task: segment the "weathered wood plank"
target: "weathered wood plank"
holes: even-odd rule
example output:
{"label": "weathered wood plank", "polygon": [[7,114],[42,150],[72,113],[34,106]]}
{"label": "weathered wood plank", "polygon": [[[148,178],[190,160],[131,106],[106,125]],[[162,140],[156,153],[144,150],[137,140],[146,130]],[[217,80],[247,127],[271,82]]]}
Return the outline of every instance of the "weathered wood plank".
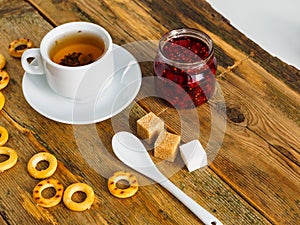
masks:
{"label": "weathered wood plank", "polygon": [[[96,201],[95,205],[89,212],[85,212],[77,218],[70,212],[61,205],[54,209],[46,210],[40,208],[36,209],[30,197],[32,188],[36,182],[32,179],[23,171],[17,172],[22,174],[21,180],[17,180],[19,187],[14,190],[15,195],[19,196],[14,204],[20,212],[26,211],[25,215],[29,215],[30,224],[54,224],[63,221],[64,224],[93,224],[118,223],[135,224],[141,221],[152,224],[158,224],[163,220],[166,224],[183,223],[188,218],[191,224],[199,222],[184,206],[158,186],[154,185],[141,188],[139,195],[133,199],[125,201],[119,200],[109,195],[105,186],[105,178],[101,177],[98,173],[93,172],[86,161],[86,156],[84,157],[78,148],[78,141],[74,136],[74,127],[46,120],[31,109],[24,99],[21,92],[22,69],[16,59],[11,58],[5,51],[4,53],[8,60],[7,70],[11,73],[12,82],[4,91],[7,98],[7,102],[4,109],[5,113],[12,118],[18,123],[32,130],[35,134],[37,138],[45,147],[49,151],[55,154],[62,163],[57,173],[57,177],[62,180],[63,184],[67,185],[76,180],[79,180],[91,183],[94,187],[98,187],[95,193],[100,197]],[[229,224],[237,220],[242,220],[251,225],[255,221],[260,221],[261,225],[267,223],[264,219],[259,217],[247,204],[237,197],[218,178],[211,175],[211,172],[206,172],[201,180],[206,180],[209,176],[212,182],[207,182],[207,189],[220,190],[227,190],[228,195],[221,202],[228,202],[228,207],[224,207],[220,214],[226,215]],[[13,5],[17,8],[21,8],[27,12],[18,16],[19,19],[9,23],[14,25],[16,32],[14,37],[10,29],[3,33],[1,49],[5,49],[11,39],[19,37],[17,35],[28,36],[38,23],[38,29],[34,31],[33,39],[37,46],[42,37],[52,27],[46,22],[41,20],[40,16],[32,10],[29,6],[19,2]],[[102,150],[110,149],[110,153],[107,159],[102,160],[101,168],[108,168],[108,171],[104,171],[104,175],[107,176],[116,168],[107,166],[111,164],[111,155],[110,139],[113,133],[109,121],[97,125],[97,129],[101,138],[104,142],[105,146]],[[26,155],[19,165],[26,169],[26,163],[32,154],[37,151],[36,146],[30,147],[24,147],[23,142],[30,146],[30,142],[26,137],[18,138],[21,136],[15,128],[8,124],[15,133],[11,134],[12,138],[16,136],[16,141],[11,145],[19,149],[26,149]],[[219,194],[215,195],[214,202],[210,202],[211,194],[207,195],[202,199],[197,198],[197,190],[191,190],[196,199],[201,202],[207,202],[208,206],[212,211],[217,210]],[[98,149],[97,135],[94,140],[90,137],[86,147],[91,150]],[[237,208],[236,204],[242,204],[240,209],[248,212],[251,216],[249,218],[238,212],[232,213],[230,208]],[[8,214],[12,224],[16,224],[25,221],[23,217],[13,219],[12,214]],[[23,183],[29,179],[32,184],[24,190]],[[142,114],[141,108],[135,111],[135,118]],[[105,219],[96,223],[93,218],[100,218],[104,216]],[[86,135],[89,134],[84,127],[78,126]],[[137,208],[143,213],[140,215],[134,215]],[[9,181],[3,180],[4,183],[11,184],[16,182],[12,180]],[[7,13],[6,25],[11,18]],[[179,187],[182,181],[174,180]],[[96,154],[90,154],[87,158],[93,158]],[[7,205],[11,199],[5,199],[4,201]],[[18,113],[20,111],[27,112],[22,115]],[[154,202],[151,196],[156,196]],[[178,211],[172,212],[175,207]],[[60,135],[63,130],[64,136]],[[121,165],[116,165],[117,169]],[[196,181],[199,177],[195,176]],[[151,193],[150,197],[147,193]],[[101,215],[98,215],[98,210]],[[186,215],[182,214],[184,211]]]}
{"label": "weathered wood plank", "polygon": [[[232,114],[228,115],[228,122],[225,135],[220,152],[217,157],[213,162],[212,169],[225,180],[238,192],[246,199],[255,206],[272,222],[282,224],[299,220],[298,207],[299,197],[299,181],[300,177],[299,160],[299,142],[296,141],[299,136],[299,127],[291,121],[285,118],[282,113],[277,109],[269,108],[269,102],[261,102],[260,98],[253,97],[256,92],[250,94],[246,91],[247,87],[242,80],[235,82],[231,79],[234,74],[230,73],[225,81],[221,81],[224,92],[229,94],[225,96],[228,107],[228,112],[233,109],[238,111],[246,119],[240,123],[229,121],[237,118]],[[209,109],[202,105],[199,110],[200,119],[202,130],[200,139],[203,144],[207,143],[210,137],[211,133],[204,130],[210,131],[210,124]],[[175,131],[180,131],[182,119],[188,121],[192,124],[191,118],[182,118],[174,117],[174,109],[169,109],[158,115],[162,118],[165,119]],[[153,111],[152,107],[148,105],[143,105],[148,111]],[[188,132],[183,134],[184,141],[189,139]],[[263,181],[263,185],[259,184]]]}
{"label": "weathered wood plank", "polygon": [[[297,110],[300,106],[299,95],[292,90],[289,90],[285,84],[279,81],[250,59],[247,59],[246,55],[239,54],[236,49],[222,49],[233,58],[236,62],[240,61],[239,65],[236,66],[233,74],[221,67],[219,73],[224,73],[223,80],[219,81],[224,92],[226,101],[229,119],[236,119],[231,111],[235,110],[238,114],[243,116],[245,121],[236,124],[237,128],[231,131],[233,122],[229,120],[230,124],[227,128],[225,137],[220,155],[217,159],[222,158],[223,153],[231,155],[226,157],[226,161],[216,160],[213,167],[220,176],[230,180],[231,185],[256,206],[273,222],[286,223],[299,220],[298,207],[299,199],[294,197],[299,195],[299,138],[300,133],[299,124],[299,114]],[[177,118],[170,117],[170,115],[174,115],[173,108],[159,115],[167,119],[177,131],[180,130],[180,124]],[[253,171],[261,171],[262,167],[265,174],[273,174],[274,178],[273,177],[264,181],[267,185],[256,185],[263,179]],[[202,126],[210,112],[202,105],[200,111]],[[254,193],[258,192],[267,193],[269,202],[258,198],[249,197]],[[207,142],[209,137],[206,132],[201,132],[202,136],[201,139],[203,143]],[[246,185],[253,177],[258,179],[252,182],[255,186]],[[281,182],[287,177],[290,177],[288,186]],[[246,161],[242,161],[243,155],[253,156],[253,158],[249,157]],[[230,138],[229,144],[226,144],[228,134]],[[147,110],[151,111],[154,109],[150,106]],[[282,206],[282,201],[288,202]],[[217,43],[221,43],[216,36]],[[275,105],[274,99],[279,102]],[[242,136],[247,135],[244,139],[238,135]],[[270,160],[267,164],[264,160]],[[274,206],[278,211],[274,212]],[[246,146],[254,146],[250,148]]]}
{"label": "weathered wood plank", "polygon": [[[255,168],[263,168],[271,174],[276,170],[278,179],[268,180],[269,184],[272,188],[260,186],[256,186],[250,189],[245,194],[245,198],[258,191],[270,194],[270,200],[269,204],[275,204],[277,209],[280,209],[281,213],[274,213],[274,208],[270,206],[264,214],[272,221],[281,221],[280,223],[290,222],[299,220],[299,214],[297,214],[299,198],[294,199],[294,196],[299,196],[299,148],[299,138],[300,134],[299,127],[299,115],[300,101],[298,93],[290,89],[281,81],[274,77],[263,68],[252,60],[252,55],[248,56],[231,46],[215,35],[207,30],[204,30],[211,35],[216,43],[236,62],[233,67],[225,68],[219,67],[219,72],[223,80],[219,81],[225,94],[226,102],[228,109],[228,118],[232,117],[232,110],[243,116],[245,121],[240,125],[243,132],[247,132],[254,136],[252,143],[258,150],[256,158],[260,158],[262,153],[276,163],[270,165],[256,161],[245,163],[250,166],[246,176],[243,172],[244,183],[247,183],[254,175],[251,170]],[[180,131],[181,126],[179,118],[174,116],[176,110],[172,109],[168,109],[159,115],[168,121],[175,131]],[[239,152],[238,146],[247,145],[247,142],[243,143],[238,136],[233,134],[229,137],[236,143],[236,147],[227,146],[228,149],[236,149],[233,154],[238,154],[243,157]],[[221,172],[225,176],[231,173],[232,168],[225,167],[233,157],[231,155],[226,163],[220,163],[220,168],[215,171]],[[206,121],[209,111],[203,106],[199,108],[200,121]],[[288,186],[283,185],[280,181],[286,177],[295,177]],[[242,171],[247,170],[242,163],[237,167],[235,160],[230,163],[238,168],[237,175]],[[146,103],[142,106],[149,111],[156,111],[157,107]],[[206,29],[192,21],[185,21],[189,25],[202,29]],[[254,203],[260,210],[265,207],[265,203],[257,199],[258,204]],[[281,201],[286,198],[291,200],[285,207],[281,207]],[[206,132],[201,132],[202,136],[202,142],[206,143],[208,139]],[[233,175],[230,182],[234,182],[236,176]],[[184,118],[192,124],[194,123],[188,118]],[[248,154],[255,155],[251,149]],[[277,201],[273,201],[274,198],[280,199]],[[262,139],[261,142],[255,139]],[[238,184],[244,187],[245,184]],[[226,149],[224,143],[222,147]],[[287,211],[290,215],[286,216]],[[241,187],[235,187],[240,190]],[[255,182],[259,183],[259,179]],[[209,128],[209,125],[204,127]]]}
{"label": "weathered wood plank", "polygon": [[[251,174],[255,167],[259,168],[263,168],[271,174],[277,174],[276,179],[266,181],[273,188],[267,187],[255,186],[249,189],[245,195],[246,198],[259,190],[270,195],[270,204],[275,206],[268,208],[264,215],[274,222],[285,223],[291,222],[299,220],[299,215],[297,212],[299,199],[293,197],[299,195],[299,138],[300,134],[299,125],[299,99],[299,94],[288,87],[282,82],[273,77],[267,70],[253,61],[253,54],[247,55],[231,46],[226,43],[216,35],[204,28],[193,19],[180,15],[181,22],[186,25],[204,30],[212,36],[214,41],[218,45],[237,63],[234,67],[235,77],[226,78],[225,82],[221,81],[221,85],[226,94],[225,96],[228,109],[241,109],[247,120],[242,126],[246,126],[245,130],[241,130],[255,136],[252,141],[248,140],[244,143],[238,139],[235,132],[229,137],[236,143],[235,147],[223,144],[222,148],[236,150],[226,163],[221,162],[216,164],[221,167],[216,170],[226,176],[231,172],[232,168],[226,168],[227,166],[232,165],[239,168],[235,175],[239,175],[243,170],[244,183],[239,184],[235,184],[236,176],[232,175],[231,180],[233,186],[237,185],[236,189],[245,191],[244,185],[257,174]],[[265,158],[273,162],[271,165],[263,163],[258,163],[256,161],[244,163],[233,156],[238,155],[243,158],[242,154],[249,155],[253,155],[254,160],[260,158],[261,154],[265,154]],[[248,154],[244,152],[240,154],[238,146],[246,145],[252,143],[260,151],[254,154],[251,148]],[[261,200],[257,199],[252,203],[261,208],[265,208],[266,203]],[[168,119],[172,124],[174,128],[177,124],[177,132],[180,128],[178,122],[178,118]],[[287,177],[291,177],[296,179],[290,179],[290,184],[286,186],[279,181],[283,180]],[[174,114],[171,109],[164,112],[166,119]],[[290,200],[284,207],[281,207],[283,199]],[[249,165],[248,175],[244,175],[246,171],[245,164]],[[274,213],[274,207],[282,211]],[[153,110],[153,107],[148,107],[149,112]],[[228,72],[220,68],[225,75]],[[297,78],[297,75],[292,74],[292,78]],[[260,178],[254,183],[259,183]],[[243,180],[241,176],[239,181]],[[240,162],[239,166],[235,165]],[[287,83],[286,79],[282,79]],[[274,201],[277,197],[278,201]]]}
{"label": "weathered wood plank", "polygon": [[[250,224],[255,223],[268,224],[268,221],[262,221],[251,211],[251,207],[244,208],[244,204],[242,199],[234,197],[234,193],[227,189],[226,185],[222,184],[218,178],[214,176],[211,170],[200,170],[191,174],[185,169],[180,171],[182,163],[179,159],[175,164],[159,164],[160,168],[165,172],[170,175],[170,171],[178,172],[171,177],[173,182],[202,205],[221,216],[222,215],[224,221],[228,224],[233,224],[237,221],[243,221]],[[113,165],[107,166],[111,164],[113,155],[112,150],[107,141],[107,135],[111,136],[119,129],[124,130],[128,129],[126,122],[127,113],[126,110],[113,119],[118,126],[116,127],[111,127],[110,120],[97,125],[97,129],[93,126],[81,126],[75,131],[79,145],[79,151],[84,152],[84,157],[88,164],[93,165],[93,169],[105,177],[118,168],[126,168],[119,163],[114,161]],[[156,217],[162,213],[167,218],[164,218],[164,223],[169,224],[180,224],[181,219],[188,218],[189,224],[196,224],[198,220],[169,194],[164,191],[157,185],[143,186],[150,183],[141,176],[137,175],[142,186],[140,189],[142,196],[138,194],[138,198],[147,205],[145,205],[154,215]],[[130,116],[137,119],[142,112],[136,113],[139,107],[136,105],[135,114]],[[96,151],[88,146],[103,146]],[[138,206],[142,213],[146,213],[144,207]],[[89,142],[84,142],[86,134],[89,138]],[[224,207],[218,207],[221,201]],[[127,214],[130,214],[131,208],[128,208]],[[183,218],[179,212],[184,212]],[[73,161],[75,157],[68,157]],[[123,213],[123,220],[127,218]],[[80,157],[74,150],[73,153]],[[154,198],[150,202],[148,198]],[[100,132],[105,129],[106,133]],[[178,212],[173,210],[178,208]],[[107,126],[103,127],[107,122]],[[83,173],[89,173],[87,171]],[[199,191],[201,194],[199,197]]]}
{"label": "weathered wood plank", "polygon": [[[282,80],[292,89],[299,93],[300,89],[300,71],[295,68],[295,67],[287,65],[277,58],[272,56],[232,26],[228,20],[216,12],[207,2],[198,0],[196,1],[191,0],[185,1],[177,1],[167,0],[163,2],[159,1],[154,1],[142,0],[154,12],[154,16],[159,18],[160,22],[164,24],[169,25],[168,30],[178,26],[184,26],[188,25],[193,26],[197,23],[197,24],[207,28],[209,31],[222,38],[225,42],[243,52],[247,55],[254,54],[253,59],[267,71],[274,76]],[[186,19],[196,22],[192,25],[187,23]],[[157,7],[160,11],[156,11]],[[171,17],[173,21],[169,21]],[[175,10],[169,10],[170,8]]]}
{"label": "weathered wood plank", "polygon": [[5,221],[5,215],[3,210],[2,213],[3,211],[3,215],[1,212],[0,220],[0,224],[3,225],[7,225],[7,223]]}
{"label": "weathered wood plank", "polygon": [[[189,1],[179,6],[173,1],[85,1],[48,1],[32,0],[30,1],[51,24],[55,25],[74,20],[85,20],[98,23],[109,30],[117,44],[123,44],[136,40],[157,39],[168,30],[180,26],[195,26],[201,28],[208,27],[216,43],[220,66],[219,73],[225,72],[224,80],[220,81],[229,107],[240,109],[246,118],[247,124],[238,125],[230,122],[220,153],[210,169],[189,173],[183,169],[171,177],[172,181],[202,205],[219,217],[226,224],[235,224],[239,221],[244,224],[269,224],[267,218],[274,223],[289,222],[289,219],[299,219],[297,212],[299,204],[292,194],[299,195],[297,181],[299,177],[299,165],[297,137],[299,116],[294,113],[299,105],[296,94],[287,88],[287,92],[277,92],[285,85],[280,81],[276,81],[251,60],[247,60],[235,68],[234,73],[226,72],[226,67],[246,57],[254,49],[244,48],[247,39],[234,30],[224,19],[210,9],[201,1]],[[11,73],[12,81],[4,91],[7,101],[4,111],[17,122],[35,132],[38,139],[48,150],[56,155],[61,163],[56,175],[66,185],[77,180],[87,182],[95,188],[97,197],[96,202],[90,211],[78,214],[69,211],[63,205],[47,210],[35,207],[30,196],[32,188],[36,182],[21,171],[16,172],[21,174],[17,181],[11,180],[7,173],[1,184],[17,185],[12,192],[15,198],[9,197],[0,202],[5,206],[9,224],[20,224],[26,220],[30,224],[159,224],[186,224],[188,220],[192,225],[200,222],[184,206],[157,185],[143,186],[134,198],[126,200],[119,200],[110,195],[106,187],[106,178],[111,172],[124,167],[113,157],[110,140],[115,131],[110,122],[115,122],[126,128],[126,111],[112,119],[93,126],[70,126],[47,120],[29,107],[22,95],[21,84],[23,71],[18,61],[7,54],[6,47],[11,40],[23,36],[30,37],[38,45],[44,34],[52,28],[30,5],[19,1],[3,1],[0,10],[5,25],[0,27],[1,42],[0,46],[8,60],[7,70]],[[21,154],[22,160],[18,165],[22,169],[26,168],[26,162],[34,152],[39,151],[26,136],[21,135],[5,118],[2,123],[11,128],[12,135],[9,144],[18,149],[24,149]],[[139,103],[144,109],[155,112],[168,121],[169,129],[175,132],[181,130],[177,119],[169,119],[175,112],[160,101],[150,99]],[[209,106],[205,105],[198,109],[201,123],[201,142],[206,144],[209,137],[210,123]],[[131,114],[132,122],[146,112],[139,105]],[[247,102],[256,100],[267,109],[258,110]],[[251,158],[268,157],[268,161],[255,164]],[[145,64],[144,75],[152,74],[152,67]],[[178,159],[177,164],[169,166],[174,171],[183,164]],[[21,210],[26,216],[15,217],[16,210]],[[282,97],[282,93],[288,101],[293,100],[291,109]],[[282,125],[265,122],[280,120],[284,120]],[[283,74],[290,74],[291,69],[283,67]],[[267,61],[274,62],[271,57],[262,52]],[[289,177],[282,186],[280,181],[282,177]],[[283,104],[283,108],[274,105],[275,100]],[[288,78],[277,76],[290,85]],[[262,82],[254,80],[264,74]],[[1,197],[6,193],[8,189],[1,189]],[[183,141],[187,140],[189,133],[185,132]],[[275,176],[262,177],[266,172]],[[15,208],[11,209],[10,201],[14,201]],[[244,93],[244,87],[254,86]],[[258,89],[258,97],[251,99]],[[252,157],[245,158],[245,151]],[[140,181],[146,182],[144,178],[139,176]],[[264,91],[266,86],[271,95]],[[274,93],[278,93],[277,97],[271,97]],[[262,98],[267,98],[267,103],[263,102]],[[193,3],[198,5],[192,10]],[[230,32],[234,32],[235,40]],[[226,32],[221,28],[226,26]],[[262,217],[256,210],[263,214]],[[264,184],[260,186],[262,179]],[[225,183],[218,176],[222,177]]]}

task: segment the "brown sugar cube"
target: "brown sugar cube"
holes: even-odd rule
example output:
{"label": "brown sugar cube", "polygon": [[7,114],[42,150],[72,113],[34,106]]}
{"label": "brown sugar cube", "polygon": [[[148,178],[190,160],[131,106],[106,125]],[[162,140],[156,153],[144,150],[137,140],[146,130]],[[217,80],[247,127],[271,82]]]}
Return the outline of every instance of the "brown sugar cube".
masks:
{"label": "brown sugar cube", "polygon": [[158,158],[166,160],[171,162],[175,162],[174,161],[177,155],[178,149],[180,142],[181,137],[178,135],[170,133],[166,131],[160,133],[155,143],[154,150],[154,156]]}
{"label": "brown sugar cube", "polygon": [[143,139],[149,144],[153,143],[155,139],[156,139],[160,132],[164,130],[164,124],[163,120],[162,120],[153,113],[151,112],[141,118],[137,121],[137,133],[139,137]]}

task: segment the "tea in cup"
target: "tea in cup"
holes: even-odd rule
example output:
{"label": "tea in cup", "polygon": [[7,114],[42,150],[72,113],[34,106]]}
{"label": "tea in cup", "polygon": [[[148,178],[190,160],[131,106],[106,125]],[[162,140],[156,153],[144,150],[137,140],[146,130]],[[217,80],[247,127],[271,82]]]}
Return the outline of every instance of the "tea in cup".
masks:
{"label": "tea in cup", "polygon": [[[83,22],[71,22],[59,26],[53,29],[45,35],[41,42],[40,48],[29,49],[24,52],[21,59],[22,66],[27,73],[35,75],[45,75],[48,84],[54,92],[64,97],[84,101],[88,101],[97,97],[97,94],[109,85],[112,80],[114,73],[113,44],[110,34],[102,27],[93,23]],[[30,63],[29,59],[34,59]]]}

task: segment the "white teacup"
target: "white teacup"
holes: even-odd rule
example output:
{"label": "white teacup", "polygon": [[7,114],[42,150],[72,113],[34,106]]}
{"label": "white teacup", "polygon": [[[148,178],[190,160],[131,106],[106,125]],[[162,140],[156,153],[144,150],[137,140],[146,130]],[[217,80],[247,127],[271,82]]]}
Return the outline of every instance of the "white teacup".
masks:
{"label": "white teacup", "polygon": [[[98,93],[108,86],[111,81],[114,74],[113,45],[110,34],[102,27],[92,23],[84,22],[71,22],[59,26],[53,29],[45,35],[41,42],[40,48],[27,49],[23,54],[21,60],[22,65],[25,71],[28,73],[36,75],[45,75],[50,88],[56,93],[62,96],[69,98],[84,101],[94,100]],[[61,65],[54,62],[51,58],[51,52],[56,45],[67,38],[80,36],[81,35],[88,35],[100,40],[104,43],[103,54],[97,59],[95,61],[85,65],[77,66]],[[29,59],[34,59],[30,64]]]}

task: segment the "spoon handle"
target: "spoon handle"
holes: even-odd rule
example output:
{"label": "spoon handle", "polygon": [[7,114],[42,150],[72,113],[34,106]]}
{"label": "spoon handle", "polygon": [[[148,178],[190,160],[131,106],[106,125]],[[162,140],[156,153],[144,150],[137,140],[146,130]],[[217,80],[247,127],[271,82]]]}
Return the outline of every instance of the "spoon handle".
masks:
{"label": "spoon handle", "polygon": [[205,225],[222,225],[222,224],[219,220],[206,210],[197,203],[183,192],[170,181],[167,179],[161,182],[160,181],[160,185],[167,189],[170,193],[171,193],[179,200],[197,216]]}

